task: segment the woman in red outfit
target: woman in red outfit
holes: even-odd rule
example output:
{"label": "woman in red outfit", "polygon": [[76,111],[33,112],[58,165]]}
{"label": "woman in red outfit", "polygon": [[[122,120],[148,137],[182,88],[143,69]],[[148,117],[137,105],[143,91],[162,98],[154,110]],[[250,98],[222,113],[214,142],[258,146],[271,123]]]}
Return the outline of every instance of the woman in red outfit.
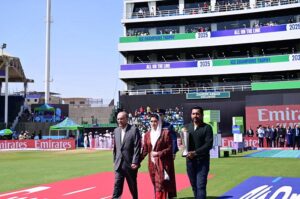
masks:
{"label": "woman in red outfit", "polygon": [[[141,158],[142,161],[148,154],[148,168],[151,180],[154,187],[155,195],[155,199],[164,199],[168,198],[176,197],[176,187],[175,176],[174,163],[172,151],[172,141],[171,136],[167,128],[162,130],[162,124],[161,120],[159,116],[153,113],[150,118],[151,130],[145,134],[143,148]],[[168,192],[172,193],[172,197],[170,194],[168,197]]]}

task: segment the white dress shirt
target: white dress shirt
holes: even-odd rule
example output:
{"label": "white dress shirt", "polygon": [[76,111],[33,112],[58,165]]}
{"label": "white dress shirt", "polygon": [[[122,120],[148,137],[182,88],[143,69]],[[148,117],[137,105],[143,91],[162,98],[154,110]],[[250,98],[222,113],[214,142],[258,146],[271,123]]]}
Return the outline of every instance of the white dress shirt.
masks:
{"label": "white dress shirt", "polygon": [[125,128],[121,128],[121,143],[123,143],[124,138],[126,131],[127,126],[126,124]]}

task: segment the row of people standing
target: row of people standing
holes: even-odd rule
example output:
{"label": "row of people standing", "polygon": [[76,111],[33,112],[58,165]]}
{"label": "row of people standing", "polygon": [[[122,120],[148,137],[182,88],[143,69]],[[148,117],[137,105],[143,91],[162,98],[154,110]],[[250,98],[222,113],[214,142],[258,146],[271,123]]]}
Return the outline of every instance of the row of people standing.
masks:
{"label": "row of people standing", "polygon": [[[256,134],[259,140],[259,147],[293,147],[293,149],[298,148],[299,151],[300,147],[300,129],[298,123],[294,126],[285,127],[281,124],[275,127],[273,126],[269,126],[265,127],[261,125],[257,126]],[[252,137],[254,136],[254,132],[251,128],[246,131],[247,136]]]}
{"label": "row of people standing", "polygon": [[107,131],[103,134],[104,133],[99,133],[96,131],[93,137],[93,133],[91,132],[88,133],[90,134],[84,133],[84,147],[86,150],[89,146],[90,149],[95,148],[108,149],[112,149],[113,147],[113,136],[111,132],[110,134],[108,130],[105,130]]}
{"label": "row of people standing", "polygon": [[[148,167],[149,173],[154,189],[154,194],[156,199],[160,199],[173,198],[177,196],[174,162],[174,149],[172,141],[172,137],[169,128],[164,127],[162,120],[159,114],[152,114],[150,118],[151,128],[144,136],[143,146],[141,148],[141,137],[138,128],[128,123],[128,116],[126,112],[120,112],[117,116],[117,120],[119,127],[114,130],[114,136],[115,143],[113,152],[115,176],[115,181],[113,194],[113,198],[120,198],[122,194],[125,178],[130,190],[133,199],[138,199],[137,182],[137,173],[141,163],[146,156],[148,156]],[[189,136],[189,145],[187,146],[189,151],[186,157],[186,161],[187,171],[194,194],[194,198],[199,199],[206,199],[206,187],[210,161],[209,152],[213,144],[213,135],[211,126],[203,123],[203,109],[200,107],[193,107],[191,111],[191,116],[192,122],[187,125]]]}

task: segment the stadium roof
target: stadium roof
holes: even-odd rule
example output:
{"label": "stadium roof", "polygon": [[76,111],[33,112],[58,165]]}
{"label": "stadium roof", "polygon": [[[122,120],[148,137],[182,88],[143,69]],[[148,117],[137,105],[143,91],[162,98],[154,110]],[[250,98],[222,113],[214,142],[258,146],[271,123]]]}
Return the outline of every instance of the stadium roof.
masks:
{"label": "stadium roof", "polygon": [[[18,57],[14,57],[6,53],[3,53],[3,55],[0,55],[0,69],[1,71],[5,71],[5,63],[8,63],[9,65],[9,76],[8,81],[11,82],[34,82],[33,80],[29,79],[26,78],[25,74],[23,69],[19,58]],[[5,82],[5,78],[0,78],[0,82]]]}

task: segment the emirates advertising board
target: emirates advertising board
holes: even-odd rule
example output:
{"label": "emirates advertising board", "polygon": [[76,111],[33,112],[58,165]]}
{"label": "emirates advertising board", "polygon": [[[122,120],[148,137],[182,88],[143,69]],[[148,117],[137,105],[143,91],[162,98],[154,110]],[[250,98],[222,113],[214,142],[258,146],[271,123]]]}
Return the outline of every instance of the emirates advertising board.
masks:
{"label": "emirates advertising board", "polygon": [[42,150],[55,149],[75,149],[75,140],[73,139],[69,139],[64,140],[0,140],[0,150],[23,149],[38,149]]}
{"label": "emirates advertising board", "polygon": [[270,125],[270,126],[274,125],[275,126],[281,124],[286,127],[292,125],[298,124],[300,121],[300,105],[277,105],[275,106],[251,106],[246,107],[246,126],[247,130],[250,126],[253,130],[260,125],[266,126]]}

